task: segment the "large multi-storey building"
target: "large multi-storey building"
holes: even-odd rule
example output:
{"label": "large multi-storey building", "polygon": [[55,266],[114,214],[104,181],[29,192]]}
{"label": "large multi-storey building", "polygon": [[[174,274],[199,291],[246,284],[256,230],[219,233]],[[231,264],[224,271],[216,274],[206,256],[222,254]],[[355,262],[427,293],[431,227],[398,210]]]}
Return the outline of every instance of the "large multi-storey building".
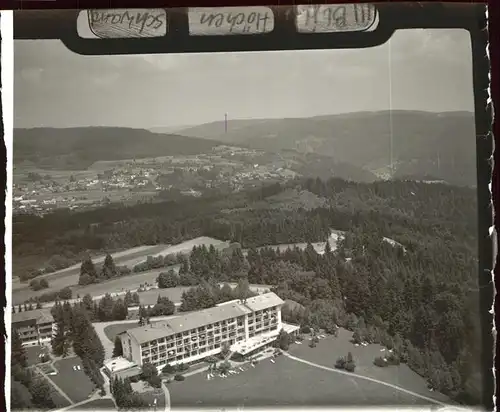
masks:
{"label": "large multi-storey building", "polygon": [[49,310],[39,309],[22,312],[12,314],[12,326],[17,332],[24,346],[25,345],[42,345],[51,342],[52,337],[55,332],[56,325],[52,316]]}
{"label": "large multi-storey building", "polygon": [[248,299],[244,301],[237,300],[223,303],[215,307],[179,316],[166,321],[131,329],[120,335],[122,343],[124,357],[139,366],[149,362],[161,369],[164,365],[189,364],[195,363],[207,357],[220,354],[224,346],[229,347],[229,354],[235,353],[245,356],[252,354],[275,341],[283,327],[293,332],[296,328],[283,324],[281,318],[281,308],[284,302],[275,293],[266,293]]}

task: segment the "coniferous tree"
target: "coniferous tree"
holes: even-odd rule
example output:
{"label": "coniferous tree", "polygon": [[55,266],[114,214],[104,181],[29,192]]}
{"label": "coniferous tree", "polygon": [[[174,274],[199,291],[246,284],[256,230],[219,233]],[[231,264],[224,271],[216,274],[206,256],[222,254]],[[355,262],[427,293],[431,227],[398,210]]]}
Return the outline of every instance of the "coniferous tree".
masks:
{"label": "coniferous tree", "polygon": [[40,378],[32,380],[30,387],[30,392],[32,396],[32,400],[34,404],[44,409],[46,408],[51,409],[55,407],[54,401],[52,400],[51,393],[51,389],[49,385],[43,378],[39,377]]}
{"label": "coniferous tree", "polygon": [[27,356],[26,351],[22,344],[22,341],[16,329],[13,328],[11,334],[12,338],[11,347],[11,362],[14,364],[18,364],[23,368],[27,366]]}
{"label": "coniferous tree", "polygon": [[96,269],[92,260],[90,256],[83,260],[80,270],[79,283],[81,285],[85,285],[93,283],[97,280],[97,273]]}
{"label": "coniferous tree", "polygon": [[115,357],[118,357],[123,355],[123,351],[122,342],[119,336],[116,336],[115,339],[114,344],[113,355],[111,356]]}

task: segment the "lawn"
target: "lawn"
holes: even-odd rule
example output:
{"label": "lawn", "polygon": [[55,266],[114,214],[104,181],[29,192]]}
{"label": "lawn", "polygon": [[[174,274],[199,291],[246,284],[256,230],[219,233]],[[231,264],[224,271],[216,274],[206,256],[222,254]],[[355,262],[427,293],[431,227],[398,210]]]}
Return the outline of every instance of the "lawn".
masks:
{"label": "lawn", "polygon": [[69,410],[88,410],[99,411],[112,410],[116,410],[116,407],[114,403],[111,399],[96,399],[72,408],[68,409]]}
{"label": "lawn", "polygon": [[48,352],[45,348],[45,351],[42,346],[36,345],[38,346],[26,346],[25,349],[27,357],[27,361],[28,365],[29,366],[41,363],[40,362],[39,354]]}
{"label": "lawn", "polygon": [[156,305],[159,294],[162,297],[166,297],[175,303],[181,302],[181,298],[183,293],[189,289],[189,287],[174,287],[176,288],[157,289],[141,292],[139,294],[140,303],[143,305]]}
{"label": "lawn", "polygon": [[51,390],[51,397],[57,409],[63,408],[69,406],[70,406],[70,404],[67,399],[62,396],[53,386],[49,379],[48,379],[43,378],[49,383]]}
{"label": "lawn", "polygon": [[159,269],[136,274],[132,274],[100,283],[83,286],[72,286],[73,295],[75,298],[78,293],[82,298],[85,294],[89,294],[93,296],[99,296],[108,293],[115,293],[124,292],[128,290],[134,290],[139,288],[141,284],[148,283],[154,285],[156,284],[156,280],[160,272],[166,271],[170,268],[162,268],[164,269]]}
{"label": "lawn", "polygon": [[309,348],[309,340],[304,340],[302,345],[292,344],[289,350],[290,354],[308,361],[328,367],[334,367],[337,358],[341,356],[347,356],[348,352],[351,352],[356,363],[356,368],[355,373],[376,379],[399,386],[416,393],[445,402],[450,402],[447,397],[439,393],[428,391],[426,380],[411,370],[408,366],[404,364],[382,368],[376,366],[372,363],[376,357],[384,356],[383,346],[375,344],[365,346],[356,346],[349,341],[352,337],[352,333],[344,329],[339,329],[338,337],[328,336],[324,339],[321,339],[315,348]]}
{"label": "lawn", "polygon": [[[54,363],[54,367],[59,371],[57,375],[50,376],[50,379],[64,391],[69,398],[76,403],[87,399],[94,390],[95,386],[90,379],[84,372],[80,359],[77,357],[73,357],[60,360]],[[81,370],[73,370],[73,365],[80,365]]]}
{"label": "lawn", "polygon": [[[132,275],[131,278],[135,277],[135,281],[130,280],[125,280],[125,277],[118,279],[118,283],[122,282],[121,287],[112,283],[117,281],[113,280],[101,284],[82,287],[77,287],[80,270],[80,264],[67,268],[45,276],[49,283],[49,288],[44,290],[36,291],[31,290],[28,283],[17,283],[13,289],[13,300],[14,304],[22,303],[29,298],[39,296],[44,293],[52,291],[57,291],[65,287],[70,286],[74,293],[74,297],[78,292],[82,296],[86,293],[95,294],[93,287],[103,289],[103,285],[109,285],[110,292],[115,292],[119,290],[123,287],[130,289],[132,288],[127,284],[138,285],[146,281],[154,283],[147,279],[140,281],[139,276],[144,275],[149,278],[156,279],[159,270],[156,273]],[[112,254],[114,260],[117,265],[125,265],[131,267],[138,263],[146,260],[147,256],[156,254],[160,251],[165,249],[167,245],[156,245],[154,246],[144,246],[130,249]],[[94,263],[98,263],[104,261],[104,256],[94,257]],[[102,293],[107,293],[107,286]]]}
{"label": "lawn", "polygon": [[319,369],[281,356],[274,364],[267,360],[262,361],[254,368],[246,366],[245,372],[223,379],[218,377],[208,381],[205,372],[189,377],[183,382],[172,382],[169,386],[172,408],[231,407],[248,407],[301,406],[330,407],[356,405],[368,406],[397,405],[428,405],[428,402],[392,388],[375,383]]}
{"label": "lawn", "polygon": [[59,409],[69,406],[70,406],[70,403],[57,391],[53,385],[53,381],[52,383],[50,379],[38,373],[36,379],[40,379],[44,381],[49,385],[50,389],[50,395],[54,403],[56,408]]}
{"label": "lawn", "polygon": [[212,245],[218,250],[222,250],[229,246],[229,242],[224,241],[209,237],[204,236],[196,238],[178,244],[165,247],[161,250],[157,252],[155,256],[162,255],[162,256],[175,254],[182,253],[190,253],[195,246],[200,246],[205,245],[207,248]]}

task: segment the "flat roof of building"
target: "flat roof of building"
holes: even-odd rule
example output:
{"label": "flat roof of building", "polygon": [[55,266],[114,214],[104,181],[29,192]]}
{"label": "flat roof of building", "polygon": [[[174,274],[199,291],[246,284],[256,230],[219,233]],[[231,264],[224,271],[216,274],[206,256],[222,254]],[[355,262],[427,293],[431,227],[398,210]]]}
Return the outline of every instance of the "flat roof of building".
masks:
{"label": "flat roof of building", "polygon": [[245,315],[255,311],[279,305],[285,303],[275,294],[271,292],[251,298],[244,303],[234,302],[178,316],[168,320],[141,327],[130,329],[125,332],[140,344],[156,339],[187,331],[196,328],[217,322]]}
{"label": "flat roof of building", "polygon": [[266,344],[271,342],[277,338],[279,334],[279,331],[274,331],[269,333],[264,334],[253,337],[245,341],[238,342],[231,346],[231,350],[242,355],[245,355],[253,351]]}
{"label": "flat roof of building", "polygon": [[284,304],[284,301],[280,298],[273,292],[266,293],[249,298],[242,304],[253,312],[269,308],[275,306]]}
{"label": "flat roof of building", "polygon": [[115,372],[131,368],[137,366],[136,363],[130,361],[123,357],[117,357],[111,359],[107,362],[104,365],[107,369],[113,372]]}
{"label": "flat roof of building", "polygon": [[49,309],[36,309],[29,311],[25,311],[12,314],[12,324],[18,323],[31,320],[35,320],[37,324],[47,323],[54,322],[54,320],[51,314]]}
{"label": "flat roof of building", "polygon": [[299,326],[282,322],[282,327],[284,331],[285,332],[290,334],[291,333],[298,331],[300,328]]}

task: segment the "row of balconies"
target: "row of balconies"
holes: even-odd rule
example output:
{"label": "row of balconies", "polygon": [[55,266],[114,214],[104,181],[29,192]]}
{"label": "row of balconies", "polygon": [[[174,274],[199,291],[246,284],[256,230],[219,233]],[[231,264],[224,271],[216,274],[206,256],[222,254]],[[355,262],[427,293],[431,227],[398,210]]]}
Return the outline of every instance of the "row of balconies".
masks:
{"label": "row of balconies", "polygon": [[[198,350],[188,352],[180,353],[171,353],[174,351],[165,352],[161,352],[158,354],[150,356],[142,356],[142,362],[149,362],[155,366],[159,366],[163,364],[170,363],[177,361],[185,360],[197,355],[205,353],[221,347],[220,342],[219,344],[211,345],[206,348],[201,348]],[[236,340],[237,341],[242,341],[245,337],[238,337],[235,341],[235,339],[229,341],[230,344],[234,344]]]}
{"label": "row of balconies", "polygon": [[[223,328],[222,331],[217,330],[213,332],[202,333],[198,335],[194,335],[190,337],[185,338],[182,340],[175,340],[162,338],[141,344],[141,349],[149,349],[153,347],[158,347],[158,345],[165,345],[165,341],[168,346],[172,346],[177,345],[188,344],[191,342],[197,342],[198,340],[202,340],[220,337],[220,336],[224,337],[228,332],[230,335],[236,333],[235,327],[231,327],[229,328]],[[242,325],[237,331],[237,333],[244,333],[244,328]]]}
{"label": "row of balconies", "polygon": [[[142,356],[143,362],[153,360],[159,357],[163,359],[168,357],[171,358],[178,357],[184,358],[194,356],[199,353],[203,353],[211,350],[220,348],[224,340],[219,342],[210,342],[203,346],[195,347],[191,346],[187,348],[179,348],[173,349],[168,351],[165,349],[158,351],[155,350],[142,352]],[[225,340],[231,345],[238,341],[242,341],[244,338],[244,336],[235,337]]]}
{"label": "row of balconies", "polygon": [[193,349],[205,347],[213,344],[217,344],[218,342],[225,341],[232,338],[240,337],[244,340],[245,334],[244,328],[237,335],[236,331],[220,336],[209,339],[202,340],[195,342],[188,342],[183,344],[182,342],[177,345],[170,344],[168,345],[161,345],[154,347],[142,348],[142,355],[149,355],[149,353],[156,353],[171,350],[181,351],[185,349],[193,348]]}
{"label": "row of balconies", "polygon": [[154,363],[159,361],[160,363],[167,362],[171,362],[188,358],[204,353],[208,351],[220,348],[222,344],[216,344],[210,346],[206,348],[199,348],[201,349],[182,353],[173,354],[169,352],[168,353],[164,352],[155,355],[149,356],[143,356],[142,359],[143,363],[148,362]]}
{"label": "row of balconies", "polygon": [[252,316],[250,315],[248,319],[248,323],[258,322],[264,320],[277,319],[277,313],[268,313],[270,314],[265,314],[261,316]]}
{"label": "row of balconies", "polygon": [[261,334],[276,330],[277,330],[277,324],[266,329],[257,331],[249,331],[249,338],[251,338],[255,336],[261,335]]}

